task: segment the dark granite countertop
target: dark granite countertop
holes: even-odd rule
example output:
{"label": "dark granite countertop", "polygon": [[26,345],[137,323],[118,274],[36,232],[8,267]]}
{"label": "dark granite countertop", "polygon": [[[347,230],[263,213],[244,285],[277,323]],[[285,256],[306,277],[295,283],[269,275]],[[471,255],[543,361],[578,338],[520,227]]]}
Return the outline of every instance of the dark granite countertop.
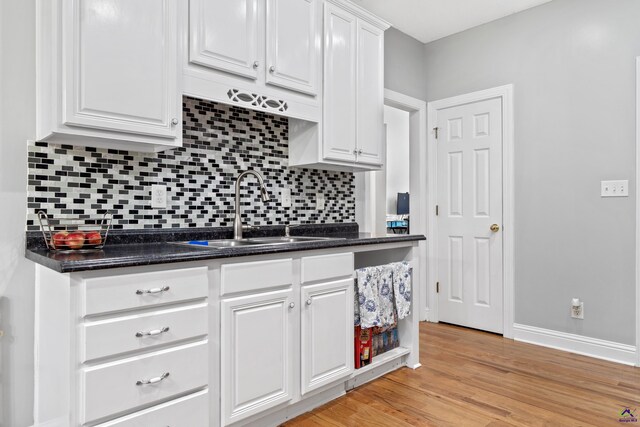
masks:
{"label": "dark granite countertop", "polygon": [[[357,224],[334,224],[320,226],[312,225],[293,228],[291,234],[299,236],[333,237],[337,240],[323,240],[282,244],[266,246],[254,246],[232,247],[218,249],[194,246],[178,245],[169,242],[230,238],[230,229],[198,229],[121,231],[113,231],[103,250],[85,253],[53,252],[43,247],[43,239],[40,233],[28,233],[26,258],[56,271],[64,273],[125,267],[194,261],[310,250],[424,240],[425,236],[396,234],[376,236],[358,232]],[[283,227],[262,227],[258,230],[247,233],[245,237],[283,236],[284,232]]]}

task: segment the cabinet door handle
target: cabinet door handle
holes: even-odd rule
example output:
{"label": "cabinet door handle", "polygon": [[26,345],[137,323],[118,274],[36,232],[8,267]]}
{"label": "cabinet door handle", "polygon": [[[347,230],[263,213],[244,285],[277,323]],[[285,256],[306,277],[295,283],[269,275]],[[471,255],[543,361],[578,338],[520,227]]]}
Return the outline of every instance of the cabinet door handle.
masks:
{"label": "cabinet door handle", "polygon": [[170,286],[163,286],[165,287],[158,288],[154,288],[143,290],[136,290],[136,294],[138,295],[155,294],[166,292],[170,290]]}
{"label": "cabinet door handle", "polygon": [[360,155],[362,155],[363,151],[362,149],[359,149],[357,154]]}
{"label": "cabinet door handle", "polygon": [[159,335],[167,332],[171,329],[169,327],[165,327],[161,329],[152,330],[145,332],[138,332],[134,335],[139,338],[144,337],[149,337]]}
{"label": "cabinet door handle", "polygon": [[276,69],[275,66],[274,67],[273,65],[269,67],[269,69],[270,73],[274,73]]}
{"label": "cabinet door handle", "polygon": [[295,303],[293,302],[292,302],[289,304],[289,308],[293,309],[295,307]]}
{"label": "cabinet door handle", "polygon": [[356,149],[354,149],[353,152],[354,155],[357,155],[358,154],[358,150]]}
{"label": "cabinet door handle", "polygon": [[136,383],[137,386],[150,385],[158,383],[169,377],[170,374],[171,373],[167,372],[161,375],[162,376],[152,378],[147,380],[138,380]]}
{"label": "cabinet door handle", "polygon": [[256,69],[259,67],[259,61],[254,61],[253,64],[253,68]]}
{"label": "cabinet door handle", "polygon": [[179,122],[177,118],[173,118],[171,121],[171,124],[175,126],[179,124]]}
{"label": "cabinet door handle", "polygon": [[309,298],[308,300],[307,298],[306,305],[310,306],[312,303],[312,299]]}

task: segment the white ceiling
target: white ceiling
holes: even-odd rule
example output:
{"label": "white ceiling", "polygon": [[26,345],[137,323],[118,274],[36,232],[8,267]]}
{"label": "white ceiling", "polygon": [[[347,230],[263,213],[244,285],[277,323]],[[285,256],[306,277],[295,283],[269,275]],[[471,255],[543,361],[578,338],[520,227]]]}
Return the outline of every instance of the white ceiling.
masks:
{"label": "white ceiling", "polygon": [[352,0],[352,1],[389,22],[392,26],[424,43],[430,42],[521,11],[550,1],[552,0]]}

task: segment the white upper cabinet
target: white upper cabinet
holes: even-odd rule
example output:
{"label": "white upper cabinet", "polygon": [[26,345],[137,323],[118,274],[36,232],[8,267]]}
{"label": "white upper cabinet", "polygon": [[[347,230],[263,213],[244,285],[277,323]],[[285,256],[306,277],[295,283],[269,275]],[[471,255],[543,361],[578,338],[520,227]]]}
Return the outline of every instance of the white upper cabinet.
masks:
{"label": "white upper cabinet", "polygon": [[384,63],[383,54],[384,50],[383,35],[383,30],[359,19],[357,32],[358,36],[358,63],[357,118],[357,162],[375,165],[382,165],[382,150],[384,126]]}
{"label": "white upper cabinet", "polygon": [[165,148],[179,146],[181,141],[181,100],[178,75],[176,0],[75,0],[63,1],[39,0],[38,5],[38,62],[37,139],[57,142],[146,151],[157,151]]}
{"label": "white upper cabinet", "polygon": [[325,87],[323,110],[324,142],[324,158],[351,162],[355,162],[357,83],[356,79],[357,25],[357,17],[332,4],[327,3],[325,9],[325,60],[324,65]]}
{"label": "white upper cabinet", "polygon": [[322,25],[321,0],[190,0],[181,3],[179,18],[183,28],[182,37],[184,88],[187,95],[314,122],[321,121],[320,75],[322,59],[321,38]]}
{"label": "white upper cabinet", "polygon": [[191,27],[189,35],[189,60],[194,63],[254,79],[258,76],[259,59],[258,54],[258,0],[191,0],[189,9]]}
{"label": "white upper cabinet", "polygon": [[266,83],[275,85],[313,95],[317,95],[318,66],[320,59],[320,0],[267,0],[266,19],[266,64],[267,68]]}
{"label": "white upper cabinet", "polygon": [[304,166],[324,169],[362,171],[379,169],[382,165],[382,157],[384,138],[383,110],[384,104],[384,32],[389,25],[352,3],[341,0],[326,0],[324,8],[324,49],[322,126],[315,128],[298,120],[290,121],[290,149],[289,154],[290,166]]}

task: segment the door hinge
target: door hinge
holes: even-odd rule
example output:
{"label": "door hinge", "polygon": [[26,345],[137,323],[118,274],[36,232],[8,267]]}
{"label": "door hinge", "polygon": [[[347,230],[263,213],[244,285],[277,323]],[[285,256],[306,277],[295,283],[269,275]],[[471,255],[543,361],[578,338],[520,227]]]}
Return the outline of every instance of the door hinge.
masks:
{"label": "door hinge", "polygon": [[435,208],[435,213],[437,217],[439,214],[439,205],[436,205]]}
{"label": "door hinge", "polygon": [[438,282],[436,282],[436,293],[439,293],[440,283]]}
{"label": "door hinge", "polygon": [[438,127],[434,127],[433,130],[435,134],[435,139],[438,139],[439,135],[439,129]]}

